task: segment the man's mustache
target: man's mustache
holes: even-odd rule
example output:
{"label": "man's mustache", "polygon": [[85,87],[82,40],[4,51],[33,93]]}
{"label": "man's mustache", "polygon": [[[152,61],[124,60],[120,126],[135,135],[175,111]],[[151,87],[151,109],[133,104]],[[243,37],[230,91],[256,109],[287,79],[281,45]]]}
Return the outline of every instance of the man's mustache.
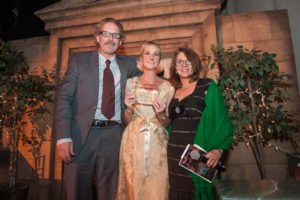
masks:
{"label": "man's mustache", "polygon": [[114,46],[116,46],[116,43],[112,41],[108,41],[103,43],[105,44],[103,45],[110,44]]}

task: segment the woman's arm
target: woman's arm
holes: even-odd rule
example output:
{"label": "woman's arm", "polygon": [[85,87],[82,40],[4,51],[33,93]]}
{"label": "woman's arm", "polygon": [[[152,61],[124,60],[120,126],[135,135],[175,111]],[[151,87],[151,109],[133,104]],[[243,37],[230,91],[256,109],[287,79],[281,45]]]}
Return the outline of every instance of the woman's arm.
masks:
{"label": "woman's arm", "polygon": [[127,108],[126,109],[123,117],[123,121],[126,125],[127,124],[130,122],[134,108],[134,104],[135,104],[137,100],[136,96],[133,92],[129,92],[126,88],[125,97],[125,104]]}

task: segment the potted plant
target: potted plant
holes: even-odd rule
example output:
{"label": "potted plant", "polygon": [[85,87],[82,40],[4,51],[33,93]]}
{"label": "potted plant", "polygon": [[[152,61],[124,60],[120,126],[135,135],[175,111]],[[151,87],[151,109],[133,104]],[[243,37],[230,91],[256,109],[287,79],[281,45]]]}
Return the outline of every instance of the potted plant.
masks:
{"label": "potted plant", "polygon": [[206,68],[213,68],[216,64],[219,66],[220,76],[218,80],[218,84],[228,109],[231,120],[235,127],[234,140],[235,143],[244,142],[252,148],[259,170],[262,179],[266,178],[264,163],[263,150],[264,146],[272,146],[277,150],[281,150],[287,153],[292,154],[271,142],[272,139],[284,139],[291,140],[296,153],[300,153],[300,143],[296,136],[299,123],[294,115],[284,109],[284,103],[289,100],[288,89],[291,85],[290,82],[292,75],[280,72],[278,67],[274,59],[276,55],[267,53],[260,50],[249,50],[240,45],[235,49],[231,47],[227,49],[219,48],[212,46],[213,57],[204,55],[202,59],[206,64]]}
{"label": "potted plant", "polygon": [[31,126],[28,126],[28,120],[40,113],[48,112],[45,106],[46,102],[52,102],[52,95],[51,91],[55,90],[54,81],[55,77],[53,73],[48,73],[44,68],[41,72],[31,71],[24,58],[23,53],[18,51],[13,43],[9,42],[0,41],[0,79],[1,83],[0,88],[0,124],[2,131],[2,136],[6,136],[8,140],[7,143],[10,155],[9,168],[9,180],[8,187],[1,187],[2,196],[4,189],[7,189],[5,195],[9,193],[17,194],[17,180],[16,182],[18,163],[18,154],[19,140],[31,146],[31,152],[33,152],[34,157],[38,158],[40,151],[41,142],[34,131],[28,132],[26,128],[31,127],[33,131],[37,125],[38,120],[31,120]]}

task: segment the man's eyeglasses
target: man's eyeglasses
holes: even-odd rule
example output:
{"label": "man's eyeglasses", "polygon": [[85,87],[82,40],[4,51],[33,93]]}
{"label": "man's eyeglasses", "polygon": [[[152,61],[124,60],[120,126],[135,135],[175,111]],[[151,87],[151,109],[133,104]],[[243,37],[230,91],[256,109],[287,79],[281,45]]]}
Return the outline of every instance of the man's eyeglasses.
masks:
{"label": "man's eyeglasses", "polygon": [[100,34],[105,37],[109,37],[111,34],[113,38],[118,39],[122,38],[123,35],[120,33],[113,33],[106,31],[100,31]]}
{"label": "man's eyeglasses", "polygon": [[185,60],[177,60],[176,63],[178,66],[183,66],[185,62],[186,65],[192,65],[191,61],[187,60],[183,61]]}

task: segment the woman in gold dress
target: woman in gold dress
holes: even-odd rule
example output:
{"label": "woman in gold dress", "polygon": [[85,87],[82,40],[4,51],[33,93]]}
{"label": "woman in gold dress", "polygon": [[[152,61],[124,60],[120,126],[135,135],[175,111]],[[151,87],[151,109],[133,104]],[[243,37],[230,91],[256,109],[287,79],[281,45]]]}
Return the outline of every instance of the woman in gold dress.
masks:
{"label": "woman in gold dress", "polygon": [[125,102],[127,108],[124,115],[123,120],[127,126],[123,134],[120,151],[119,181],[117,199],[120,200],[147,200],[151,199],[160,200],[168,200],[169,187],[167,157],[167,148],[168,134],[165,128],[169,125],[170,121],[168,117],[167,107],[174,94],[174,89],[169,82],[162,79],[156,75],[155,71],[159,64],[161,55],[159,44],[152,41],[148,41],[142,46],[140,59],[143,69],[143,75],[139,77],[135,77],[127,80]]}

